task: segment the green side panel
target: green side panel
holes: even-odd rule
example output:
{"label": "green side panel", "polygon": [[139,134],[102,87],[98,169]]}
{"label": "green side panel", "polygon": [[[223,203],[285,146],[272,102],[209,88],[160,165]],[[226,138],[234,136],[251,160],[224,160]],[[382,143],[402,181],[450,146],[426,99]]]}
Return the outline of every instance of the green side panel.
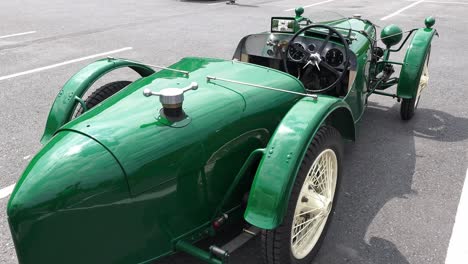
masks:
{"label": "green side panel", "polygon": [[436,30],[431,28],[422,28],[417,30],[407,50],[404,61],[404,65],[402,66],[399,80],[397,88],[397,94],[399,97],[409,99],[415,97],[418,89],[420,77],[423,69],[423,64],[425,59],[433,37],[436,34]]}
{"label": "green side panel", "polygon": [[[39,263],[143,263],[173,253],[175,242],[181,239],[190,243],[206,235],[205,231],[239,170],[254,150],[265,147],[276,128],[290,108],[299,100],[300,96],[219,81],[207,82],[206,75],[271,86],[301,92],[305,89],[296,79],[284,73],[250,64],[214,59],[186,58],[170,67],[190,71],[189,78],[169,71],[161,71],[136,81],[120,92],[61,127],[30,164],[10,201],[9,214],[12,232],[22,264]],[[159,118],[160,103],[157,97],[143,97],[145,87],[157,91],[169,87],[183,87],[194,81],[199,82],[199,89],[185,93],[184,109],[191,121],[184,126],[174,127],[165,125]],[[249,190],[255,171],[248,170],[223,208],[228,211],[239,206],[243,196]],[[242,213],[232,213],[228,220],[242,220]],[[49,191],[50,184],[57,187]]]}
{"label": "green side panel", "polygon": [[141,260],[138,250],[147,246],[141,238],[150,233],[161,238],[160,243],[153,249],[155,253],[168,251],[171,247],[166,231],[159,229],[143,230],[141,222],[149,220],[144,217],[137,219],[133,213],[135,209],[131,208],[128,187],[123,172],[113,156],[101,145],[88,137],[74,132],[65,131],[57,133],[33,159],[18,182],[9,201],[7,212],[12,235],[20,263],[130,263],[126,259]]}
{"label": "green side panel", "polygon": [[[342,100],[334,97],[324,96],[319,96],[318,100],[314,100],[310,98],[301,99],[287,114],[274,133],[267,147],[256,174],[254,180],[250,193],[247,207],[244,217],[250,223],[258,227],[265,229],[273,229],[281,224],[283,218],[286,211],[291,189],[301,162],[307,148],[319,127],[327,121],[327,117],[337,110],[346,113],[349,120],[342,116],[344,122],[354,124],[349,106]],[[354,127],[348,129],[354,129]]]}
{"label": "green side panel", "polygon": [[128,67],[136,71],[142,76],[147,76],[152,74],[155,71],[144,65],[117,59],[102,59],[87,66],[74,75],[63,87],[58,94],[50,110],[44,133],[41,139],[41,143],[44,144],[50,139],[59,128],[69,121],[78,102],[75,97],[81,98],[93,83],[105,74],[119,68]]}

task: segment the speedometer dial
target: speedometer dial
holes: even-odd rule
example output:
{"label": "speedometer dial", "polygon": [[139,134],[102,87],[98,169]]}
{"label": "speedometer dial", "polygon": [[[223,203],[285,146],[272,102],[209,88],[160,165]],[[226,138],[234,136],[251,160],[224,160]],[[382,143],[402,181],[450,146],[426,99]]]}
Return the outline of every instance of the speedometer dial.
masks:
{"label": "speedometer dial", "polygon": [[334,67],[336,67],[342,64],[343,62],[344,57],[342,52],[338,49],[331,49],[327,52],[326,57],[326,62],[330,65]]}
{"label": "speedometer dial", "polygon": [[305,50],[305,46],[300,43],[296,42],[289,47],[289,54],[288,54],[290,59],[297,62],[300,62],[304,59],[305,55],[303,51]]}

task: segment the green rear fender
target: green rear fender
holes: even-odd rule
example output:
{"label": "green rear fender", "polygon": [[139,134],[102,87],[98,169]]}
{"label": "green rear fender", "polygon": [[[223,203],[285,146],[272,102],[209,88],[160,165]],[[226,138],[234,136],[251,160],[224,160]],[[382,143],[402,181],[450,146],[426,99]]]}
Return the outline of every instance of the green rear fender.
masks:
{"label": "green rear fender", "polygon": [[77,104],[82,97],[91,86],[95,82],[101,77],[107,73],[120,68],[127,67],[131,68],[143,77],[149,76],[154,73],[154,70],[147,66],[134,62],[111,58],[99,60],[87,66],[74,75],[63,87],[58,94],[50,110],[44,133],[41,139],[41,143],[44,144],[54,135],[59,128],[69,121]]}
{"label": "green rear fender", "polygon": [[401,98],[410,99],[416,96],[419,85],[420,76],[424,65],[423,64],[430,47],[433,36],[437,33],[435,29],[431,28],[419,28],[416,32],[407,50],[404,61],[401,71],[397,89],[397,95]]}
{"label": "green rear fender", "polygon": [[355,136],[354,120],[350,108],[342,99],[328,96],[320,96],[317,100],[310,98],[304,98],[297,102],[283,119],[273,135],[266,149],[255,176],[250,193],[247,208],[244,216],[247,222],[264,229],[273,229],[280,225],[286,211],[293,183],[306,150],[318,129],[323,125],[330,125],[335,127],[345,139],[354,140]]}

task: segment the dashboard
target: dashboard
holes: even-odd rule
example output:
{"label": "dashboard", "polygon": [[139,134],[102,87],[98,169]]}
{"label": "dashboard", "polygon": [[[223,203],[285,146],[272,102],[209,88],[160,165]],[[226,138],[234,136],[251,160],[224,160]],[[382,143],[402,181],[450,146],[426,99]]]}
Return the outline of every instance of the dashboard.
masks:
{"label": "dashboard", "polygon": [[[260,34],[250,35],[245,40],[242,53],[251,56],[256,56],[273,59],[282,60],[283,53],[287,46],[292,36],[291,34],[272,33],[262,33]],[[321,46],[324,40],[317,38],[299,36],[295,39],[295,43],[291,46],[287,55],[290,62],[302,63],[306,63],[304,50],[311,52],[316,52]],[[329,41],[324,48],[320,55],[329,65],[337,69],[342,70],[344,69],[344,46]],[[350,54],[351,65],[353,64],[352,59],[354,54]]]}
{"label": "dashboard", "polygon": [[[306,58],[306,54],[301,50],[305,50],[311,52],[317,52],[320,47],[321,43],[314,43],[317,41],[308,40],[307,42],[295,41],[291,46],[289,50],[288,58],[293,61],[298,63],[303,62]],[[337,67],[341,66],[344,61],[344,52],[340,48],[329,45],[333,47],[325,47],[321,55],[324,57],[326,62],[333,67]]]}

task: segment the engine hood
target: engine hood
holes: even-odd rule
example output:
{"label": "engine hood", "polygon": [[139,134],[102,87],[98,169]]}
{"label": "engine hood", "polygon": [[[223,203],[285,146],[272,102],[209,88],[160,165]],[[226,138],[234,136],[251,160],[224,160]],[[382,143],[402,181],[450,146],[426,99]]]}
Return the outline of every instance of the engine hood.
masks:
{"label": "engine hood", "polygon": [[[191,72],[188,77],[173,71],[164,70],[136,81],[107,100],[62,127],[59,131],[70,130],[84,134],[99,142],[113,154],[120,163],[127,177],[131,193],[136,194],[146,191],[156,186],[189,174],[200,173],[200,167],[216,160],[216,155],[222,156],[220,149],[229,142],[240,140],[239,135],[247,134],[255,137],[259,137],[254,131],[265,131],[262,135],[270,133],[299,96],[280,92],[262,89],[215,80],[208,81],[206,77],[210,76],[257,84],[299,92],[305,91],[302,85],[297,79],[282,72],[251,64],[217,59],[193,58],[185,58],[169,67]],[[198,90],[185,93],[183,108],[189,119],[184,124],[171,126],[161,120],[160,115],[161,104],[158,97],[145,97],[142,92],[146,87],[156,92],[166,88],[184,88],[192,82],[197,82],[199,86]]]}

